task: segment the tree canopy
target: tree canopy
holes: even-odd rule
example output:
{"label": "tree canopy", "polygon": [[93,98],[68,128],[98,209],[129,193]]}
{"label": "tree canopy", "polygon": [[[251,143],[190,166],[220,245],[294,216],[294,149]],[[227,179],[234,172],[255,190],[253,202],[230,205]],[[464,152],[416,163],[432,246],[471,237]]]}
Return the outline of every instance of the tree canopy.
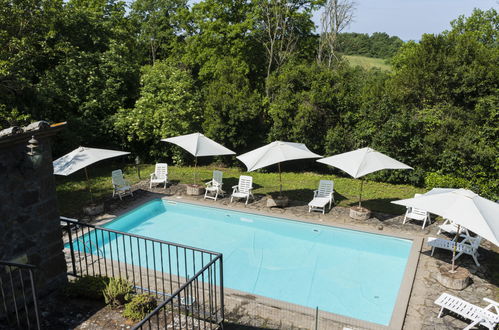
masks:
{"label": "tree canopy", "polygon": [[129,4],[116,0],[0,0],[0,128],[24,124],[32,120],[68,121],[68,129],[58,137],[54,152],[58,155],[80,145],[122,148],[130,150],[147,160],[186,162],[189,158],[160,142],[162,138],[199,131],[240,153],[276,139],[305,143],[314,152],[329,155],[369,146],[411,165],[416,170],[381,172],[371,175],[372,179],[432,186],[466,187],[498,200],[499,82],[499,16],[495,10],[476,10],[468,17],[462,16],[451,22],[451,29],[435,35],[423,35],[419,42],[404,42],[385,33],[364,34],[344,33],[338,35],[339,52],[391,59],[392,70],[388,72],[351,66],[340,58],[328,64],[317,61],[320,38],[314,31],[312,11],[323,6],[326,1],[308,0],[275,0],[241,1],[202,0],[194,4],[184,0],[135,0]]}

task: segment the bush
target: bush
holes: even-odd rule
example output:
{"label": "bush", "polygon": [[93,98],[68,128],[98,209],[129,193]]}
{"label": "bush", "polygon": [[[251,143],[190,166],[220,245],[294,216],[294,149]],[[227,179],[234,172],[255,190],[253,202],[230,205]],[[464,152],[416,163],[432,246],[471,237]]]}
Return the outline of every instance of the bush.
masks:
{"label": "bush", "polygon": [[128,280],[120,278],[116,279],[117,278],[111,278],[108,284],[103,291],[105,302],[114,306],[119,306],[123,305],[130,300],[134,287]]}
{"label": "bush", "polygon": [[481,178],[477,175],[476,177],[469,179],[447,175],[440,174],[435,172],[431,172],[426,175],[425,180],[425,186],[429,189],[437,187],[446,188],[462,188],[471,190],[476,193],[486,198],[490,199],[494,201],[499,199],[498,190],[498,185],[497,180],[489,180]]}
{"label": "bush", "polygon": [[78,278],[74,282],[69,282],[64,290],[64,294],[69,297],[80,298],[85,298],[95,300],[103,300],[104,297],[103,292],[110,280],[110,278],[101,276],[87,276],[89,275]]}
{"label": "bush", "polygon": [[156,308],[157,304],[156,299],[152,296],[148,294],[141,294],[133,297],[131,301],[125,305],[125,308],[123,312],[123,316],[134,321],[139,321],[143,319],[151,312]]}

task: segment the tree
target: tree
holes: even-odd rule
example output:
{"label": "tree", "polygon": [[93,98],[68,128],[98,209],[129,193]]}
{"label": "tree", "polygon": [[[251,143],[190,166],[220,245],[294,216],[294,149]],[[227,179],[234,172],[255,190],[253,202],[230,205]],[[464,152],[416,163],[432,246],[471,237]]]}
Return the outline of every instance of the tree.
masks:
{"label": "tree", "polygon": [[179,153],[174,151],[165,152],[166,148],[159,139],[193,132],[199,130],[201,122],[201,113],[198,93],[195,88],[193,79],[190,72],[180,64],[170,61],[161,61],[157,60],[153,66],[144,66],[141,78],[141,87],[140,96],[136,103],[134,108],[128,109],[122,107],[114,117],[115,129],[124,140],[124,145],[143,157],[143,159],[155,159],[166,155],[179,157]]}
{"label": "tree", "polygon": [[[256,13],[256,23],[257,37],[265,48],[267,66],[266,73],[267,80],[273,70],[277,70],[290,59],[296,50],[300,40],[306,38],[310,34],[314,27],[311,19],[312,11],[322,2],[314,0],[310,1],[294,0],[258,0],[255,7]],[[266,93],[269,97],[269,91],[266,87]]]}
{"label": "tree", "polygon": [[204,86],[203,90],[204,102],[204,117],[203,128],[206,135],[215,139],[230,148],[240,152],[246,151],[251,148],[258,146],[264,140],[265,126],[262,120],[262,103],[261,96],[258,91],[253,89],[249,80],[241,69],[243,66],[234,59],[228,57],[220,60],[215,69],[215,75],[213,80]]}
{"label": "tree", "polygon": [[327,0],[324,6],[324,10],[321,17],[321,32],[317,57],[318,64],[325,64],[330,68],[334,59],[338,60],[336,55],[338,44],[338,36],[351,22],[354,16],[355,2],[351,0]]}
{"label": "tree", "polygon": [[142,44],[146,45],[152,64],[156,61],[156,58],[165,59],[170,56],[171,51],[176,48],[177,44],[182,38],[185,21],[185,16],[187,9],[187,0],[135,0],[131,6],[131,16],[140,28],[140,39]]}

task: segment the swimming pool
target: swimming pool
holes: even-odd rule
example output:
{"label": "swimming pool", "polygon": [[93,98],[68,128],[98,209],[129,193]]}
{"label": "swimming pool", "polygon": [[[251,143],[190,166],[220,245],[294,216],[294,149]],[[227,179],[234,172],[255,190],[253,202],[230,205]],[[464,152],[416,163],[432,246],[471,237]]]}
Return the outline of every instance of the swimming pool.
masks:
{"label": "swimming pool", "polygon": [[173,242],[223,253],[224,267],[224,286],[233,289],[312,308],[318,308],[325,311],[384,325],[389,325],[413,241],[394,237],[301,222],[241,212],[182,203],[154,200],[108,223],[104,227],[116,230]]}

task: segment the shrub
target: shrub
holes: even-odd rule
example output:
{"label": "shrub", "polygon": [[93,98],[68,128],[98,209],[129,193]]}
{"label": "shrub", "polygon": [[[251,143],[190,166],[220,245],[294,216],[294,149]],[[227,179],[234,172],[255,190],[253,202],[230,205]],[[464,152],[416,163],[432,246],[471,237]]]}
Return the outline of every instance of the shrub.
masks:
{"label": "shrub", "polygon": [[109,283],[110,278],[101,276],[91,276],[87,275],[76,279],[75,281],[69,282],[64,290],[64,294],[69,297],[93,299],[94,300],[104,300],[103,291]]}
{"label": "shrub", "polygon": [[105,302],[114,306],[119,306],[123,305],[130,300],[134,287],[128,280],[120,278],[116,279],[117,278],[111,278],[108,284],[103,291]]}
{"label": "shrub", "polygon": [[125,308],[123,312],[123,316],[134,321],[139,321],[143,319],[151,312],[156,308],[157,304],[156,299],[152,296],[148,294],[141,294],[133,297],[131,301],[125,305]]}
{"label": "shrub", "polygon": [[446,188],[468,188],[469,183],[467,180],[449,175],[445,175],[434,172],[426,174],[425,181],[425,186],[429,189],[437,187]]}

